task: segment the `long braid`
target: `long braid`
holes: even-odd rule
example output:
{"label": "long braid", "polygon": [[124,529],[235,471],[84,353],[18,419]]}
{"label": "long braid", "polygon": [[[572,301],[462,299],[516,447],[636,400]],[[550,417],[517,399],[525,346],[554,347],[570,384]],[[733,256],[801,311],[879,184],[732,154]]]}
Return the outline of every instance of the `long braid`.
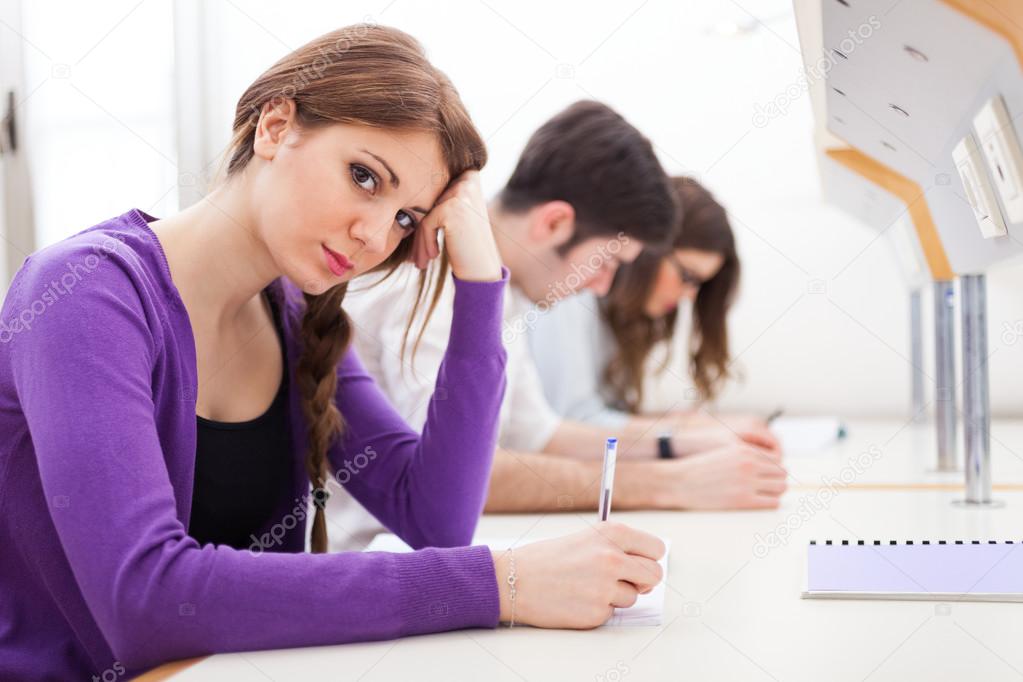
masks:
{"label": "long braid", "polygon": [[[257,78],[241,96],[236,106],[231,143],[225,160],[226,172],[218,173],[218,184],[239,177],[253,161],[256,130],[264,111],[282,99],[294,102],[296,128],[309,130],[337,124],[368,126],[388,130],[413,130],[434,133],[440,145],[447,178],[456,178],[468,169],[482,169],[487,159],[485,144],[449,79],[429,63],[420,44],[408,34],[393,28],[360,23],[325,34],[285,56]],[[325,511],[328,450],[345,426],[335,402],[337,365],[351,341],[351,322],[340,307],[347,288],[342,284],[320,295],[305,295],[306,308],[301,323],[302,351],[295,371],[310,442],[305,464],[317,506],[312,527],[312,552],[326,552],[327,542]],[[412,239],[406,239],[376,269],[395,269],[411,257]],[[436,296],[427,310],[427,318],[437,302]],[[447,272],[444,264],[438,270],[440,278]],[[420,294],[425,286],[425,277],[420,279]]]}
{"label": "long braid", "polygon": [[335,404],[337,381],[336,367],[351,340],[351,325],[349,317],[340,307],[347,290],[347,282],[332,288],[320,295],[304,294],[306,306],[301,323],[302,348],[296,371],[296,377],[308,428],[309,448],[306,457],[306,468],[313,490],[313,501],[316,507],[311,534],[311,549],[313,553],[325,553],[327,548],[327,533],[324,507],[327,499],[326,480],[328,475],[327,452],[333,440],[342,434],[344,426],[343,418]]}

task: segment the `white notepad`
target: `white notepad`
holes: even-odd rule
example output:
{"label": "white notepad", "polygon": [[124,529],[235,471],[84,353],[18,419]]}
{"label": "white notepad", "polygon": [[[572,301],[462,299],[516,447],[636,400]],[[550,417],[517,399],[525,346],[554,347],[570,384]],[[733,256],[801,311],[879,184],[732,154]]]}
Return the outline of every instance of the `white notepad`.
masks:
{"label": "white notepad", "polygon": [[[665,593],[665,580],[663,580],[647,594],[638,596],[636,603],[631,608],[616,608],[611,618],[606,622],[604,626],[660,626],[663,620]],[[398,553],[413,551],[410,547],[395,535],[388,533],[377,534],[364,551],[377,551]],[[513,548],[525,543],[512,538],[494,538],[478,537],[473,540],[473,545],[485,545],[493,549]],[[661,538],[666,547],[666,552],[659,562],[666,579],[668,568],[668,556],[670,552],[670,539]],[[532,538],[529,542],[534,541],[538,538]]]}
{"label": "white notepad", "polygon": [[793,455],[814,455],[833,445],[845,435],[845,429],[839,417],[821,416],[795,417],[782,416],[772,422],[770,428],[773,433],[781,442],[782,447],[786,454]]}
{"label": "white notepad", "polygon": [[899,542],[887,540],[812,541],[808,548],[807,587],[803,598],[927,600],[950,601],[1023,601],[1023,544],[1019,541],[927,540]]}

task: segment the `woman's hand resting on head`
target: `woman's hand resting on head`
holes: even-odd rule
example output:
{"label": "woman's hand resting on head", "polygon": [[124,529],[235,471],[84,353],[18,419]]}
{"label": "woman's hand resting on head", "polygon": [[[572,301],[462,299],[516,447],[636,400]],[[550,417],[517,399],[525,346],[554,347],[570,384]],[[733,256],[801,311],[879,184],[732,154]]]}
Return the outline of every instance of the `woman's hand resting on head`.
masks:
{"label": "woman's hand resting on head", "polygon": [[460,279],[471,281],[496,281],[502,278],[502,262],[494,238],[479,178],[479,171],[470,170],[455,178],[441,195],[430,212],[423,218],[414,235],[412,258],[418,268],[425,269],[431,260],[438,257],[440,251],[437,232],[444,230],[444,243],[454,275]]}

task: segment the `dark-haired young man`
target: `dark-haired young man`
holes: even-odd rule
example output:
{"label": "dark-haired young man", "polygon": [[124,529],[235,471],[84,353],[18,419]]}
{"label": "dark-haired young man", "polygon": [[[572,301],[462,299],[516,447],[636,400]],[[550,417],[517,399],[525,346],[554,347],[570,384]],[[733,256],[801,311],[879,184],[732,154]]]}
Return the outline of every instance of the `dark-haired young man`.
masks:
{"label": "dark-haired young man", "polygon": [[[619,263],[632,261],[645,245],[661,244],[678,216],[674,193],[649,140],[611,108],[597,102],[581,100],[553,117],[531,136],[506,186],[490,204],[488,212],[502,259],[510,271],[510,293],[506,301],[504,339],[508,351],[507,384],[486,511],[520,512],[595,508],[604,440],[611,435],[621,439],[615,494],[615,508],[716,509],[774,507],[785,488],[785,476],[774,442],[748,443],[726,429],[702,429],[673,434],[671,448],[681,459],[658,460],[658,434],[645,419],[612,434],[600,426],[562,419],[546,401],[525,337],[533,321],[559,300],[587,288],[600,297],[608,291]],[[358,354],[385,394],[414,428],[422,428],[432,401],[443,400],[456,386],[434,386],[450,330],[453,287],[446,285],[417,345],[421,317],[412,322],[406,356],[400,355],[408,328],[399,322],[414,308],[417,272],[411,265],[379,283],[352,285],[344,304],[358,322],[353,338]],[[328,502],[328,516],[349,538],[333,533],[335,549],[361,548],[381,527],[345,493]]]}

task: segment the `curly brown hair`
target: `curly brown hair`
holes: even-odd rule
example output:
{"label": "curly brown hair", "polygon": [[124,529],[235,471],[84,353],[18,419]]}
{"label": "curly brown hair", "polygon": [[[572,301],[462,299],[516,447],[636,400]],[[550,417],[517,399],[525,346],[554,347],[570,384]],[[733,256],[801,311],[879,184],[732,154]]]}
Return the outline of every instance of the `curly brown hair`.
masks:
{"label": "curly brown hair", "polygon": [[[428,131],[437,135],[451,180],[468,170],[483,168],[487,157],[484,143],[449,79],[428,61],[421,45],[409,35],[394,28],[362,24],[342,28],[321,36],[285,56],[256,79],[239,98],[228,155],[227,177],[239,172],[252,160],[256,126],[264,106],[284,98],[294,101],[298,126],[305,129],[340,123],[398,130]],[[304,294],[305,306],[301,323],[301,354],[295,372],[306,420],[309,446],[305,461],[316,507],[311,532],[311,549],[315,554],[327,551],[325,508],[328,449],[343,432],[345,422],[336,405],[337,365],[350,343],[353,329],[349,318],[341,307],[348,286],[345,282],[318,295]],[[406,328],[406,337],[417,309],[429,298],[427,281],[433,271],[433,297],[427,311],[427,318],[437,303],[449,265],[445,254],[430,269],[420,274],[416,303]],[[413,241],[406,238],[377,269],[390,273],[409,260]]]}
{"label": "curly brown hair", "polygon": [[[672,181],[682,212],[682,219],[677,225],[671,249],[695,249],[717,253],[723,257],[723,263],[716,275],[701,285],[693,306],[693,326],[688,359],[689,369],[701,397],[706,400],[712,399],[730,374],[728,366],[730,360],[726,317],[738,287],[740,265],[726,211],[707,189],[690,177],[673,177]],[[634,413],[638,412],[643,399],[643,377],[647,359],[653,347],[660,342],[671,342],[676,325],[677,309],[660,318],[652,318],[645,314],[644,305],[649,296],[665,253],[665,249],[645,249],[633,262],[620,268],[608,296],[600,303],[601,314],[610,327],[616,343],[615,353],[605,369],[603,377],[621,407]],[[671,359],[666,356],[661,371]]]}

